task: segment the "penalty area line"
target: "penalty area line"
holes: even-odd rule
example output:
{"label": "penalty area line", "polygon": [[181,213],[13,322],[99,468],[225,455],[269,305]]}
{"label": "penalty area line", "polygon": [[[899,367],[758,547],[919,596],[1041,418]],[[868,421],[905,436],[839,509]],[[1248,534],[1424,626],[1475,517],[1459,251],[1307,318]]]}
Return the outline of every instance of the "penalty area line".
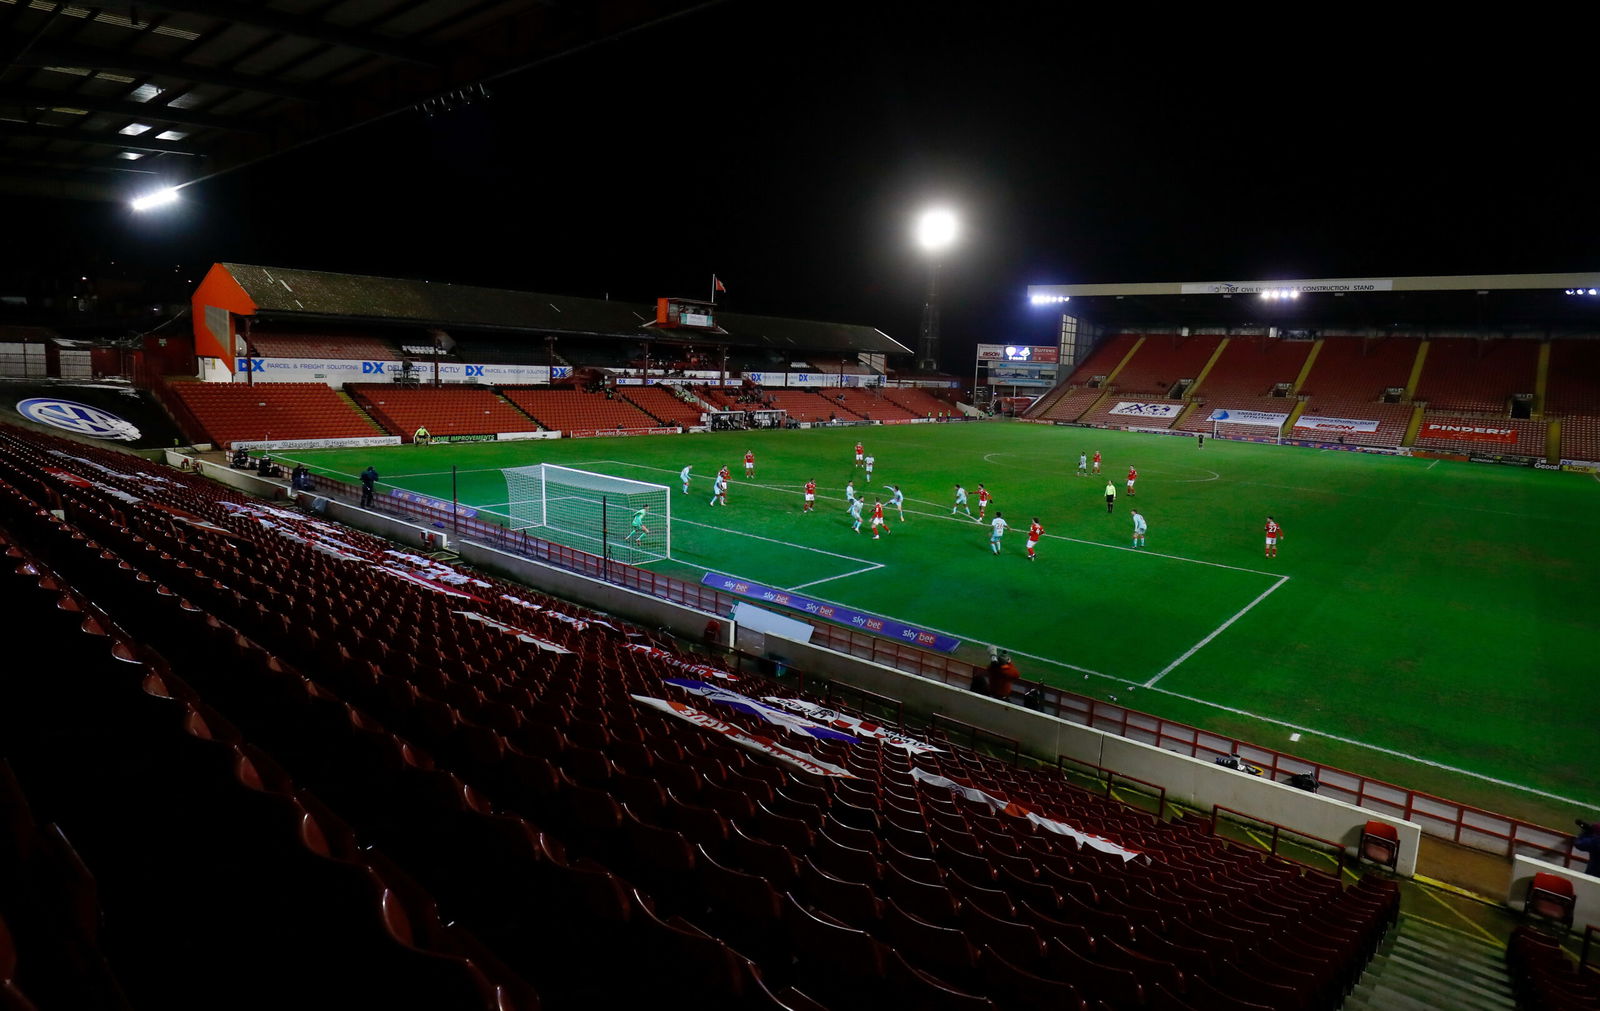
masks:
{"label": "penalty area line", "polygon": [[883,563],[872,563],[867,566],[856,570],[807,582],[786,588],[790,592],[815,586],[829,582],[871,572],[885,567]]}
{"label": "penalty area line", "polygon": [[1227,619],[1209,634],[1143,684],[1148,689],[1154,686],[1167,675],[1212,641],[1233,624],[1287,582],[1289,577],[1285,574],[1259,595]]}

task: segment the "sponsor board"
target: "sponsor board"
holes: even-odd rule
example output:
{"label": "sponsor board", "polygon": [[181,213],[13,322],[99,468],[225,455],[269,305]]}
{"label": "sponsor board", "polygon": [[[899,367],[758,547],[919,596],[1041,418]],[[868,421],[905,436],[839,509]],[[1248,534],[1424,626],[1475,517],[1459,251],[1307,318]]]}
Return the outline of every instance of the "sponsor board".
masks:
{"label": "sponsor board", "polygon": [[1054,346],[979,344],[977,358],[982,361],[998,361],[1018,363],[1056,364],[1059,360],[1059,348]]}
{"label": "sponsor board", "polygon": [[573,438],[602,437],[615,437],[660,434],[677,434],[677,427],[655,427],[640,429],[570,430],[565,433],[566,437]]}
{"label": "sponsor board", "polygon": [[558,430],[540,430],[538,431],[529,431],[496,433],[496,441],[522,441],[538,439],[560,438],[563,433]]}
{"label": "sponsor board", "polygon": [[1468,423],[1425,422],[1417,438],[1432,438],[1459,441],[1513,444],[1517,441],[1516,429],[1492,425],[1475,425]]}
{"label": "sponsor board", "polygon": [[1371,420],[1302,415],[1292,427],[1297,430],[1302,429],[1337,432],[1355,432],[1368,433],[1377,431],[1379,423]]}
{"label": "sponsor board", "polygon": [[481,434],[462,434],[435,436],[428,437],[431,443],[469,443],[497,441],[497,435],[493,433],[485,433]]}
{"label": "sponsor board", "polygon": [[1145,417],[1170,419],[1175,418],[1181,413],[1184,405],[1180,403],[1120,402],[1107,413],[1112,415]]}
{"label": "sponsor board", "polygon": [[232,449],[261,450],[288,450],[334,448],[357,448],[400,445],[402,441],[398,436],[372,436],[370,437],[357,437],[318,439],[237,441],[230,444]]}
{"label": "sponsor board", "polygon": [[1275,413],[1246,410],[1215,409],[1210,414],[1208,421],[1263,427],[1281,427],[1288,417],[1288,413]]}
{"label": "sponsor board", "polygon": [[1600,463],[1593,463],[1585,461],[1567,460],[1562,460],[1560,466],[1561,470],[1571,472],[1594,474],[1600,474]]}
{"label": "sponsor board", "polygon": [[1181,285],[1181,294],[1258,294],[1271,291],[1278,292],[1290,291],[1348,293],[1392,290],[1393,279],[1319,279],[1302,281],[1212,282],[1185,283]]}
{"label": "sponsor board", "polygon": [[960,647],[962,641],[949,636],[917,628],[892,620],[730,576],[709,572],[702,578],[702,584],[729,593],[799,610],[823,620],[852,627],[888,638],[899,640],[921,648],[950,653]]}
{"label": "sponsor board", "polygon": [[1559,471],[1565,469],[1559,464],[1552,464],[1542,461],[1536,460],[1533,465],[1534,469],[1552,471]]}
{"label": "sponsor board", "polygon": [[475,518],[478,514],[478,510],[467,505],[455,505],[451,502],[423,495],[400,488],[392,488],[388,491],[390,496],[412,504],[422,506],[429,509],[447,513],[454,511],[457,515],[466,518]]}
{"label": "sponsor board", "polygon": [[1468,458],[1467,454],[1456,452],[1440,450],[1434,450],[1423,448],[1413,448],[1409,455],[1418,458],[1444,460],[1454,462],[1466,462]]}
{"label": "sponsor board", "polygon": [[1469,462],[1529,467],[1533,466],[1534,462],[1533,458],[1514,456],[1472,453],[1468,455]]}
{"label": "sponsor board", "polygon": [[25,419],[76,434],[97,439],[133,442],[141,438],[140,430],[133,424],[108,411],[74,401],[50,398],[29,398],[16,402],[15,411]]}
{"label": "sponsor board", "polygon": [[[299,382],[322,381],[335,387],[350,383],[386,382],[404,373],[402,361],[388,360],[375,361],[359,360],[280,358],[282,357],[236,357],[232,380],[237,383],[252,379],[256,382]],[[545,384],[551,379],[551,369],[547,366],[480,364],[453,362],[439,362],[437,368],[439,381],[450,383],[517,384]],[[434,362],[413,363],[410,375],[431,382],[435,372]]]}

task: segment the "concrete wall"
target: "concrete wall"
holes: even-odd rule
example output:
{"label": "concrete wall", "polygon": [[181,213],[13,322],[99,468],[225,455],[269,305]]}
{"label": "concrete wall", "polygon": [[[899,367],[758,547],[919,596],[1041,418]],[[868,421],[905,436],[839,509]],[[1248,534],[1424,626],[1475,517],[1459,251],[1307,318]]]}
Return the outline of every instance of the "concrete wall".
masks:
{"label": "concrete wall", "polygon": [[[1354,854],[1365,822],[1376,819],[1394,826],[1401,837],[1399,874],[1415,874],[1421,831],[1417,825],[1373,813],[1342,802],[1222,768],[1213,763],[1096,730],[866,660],[772,635],[755,638],[739,633],[739,643],[755,647],[797,669],[901,700],[911,712],[944,715],[1017,740],[1028,755],[1053,762],[1058,754],[1166,786],[1169,798],[1206,811],[1219,804],[1260,820],[1274,822],[1310,836],[1337,842]],[[723,620],[731,637],[738,633],[724,617],[495,549],[463,541],[453,546],[469,564],[650,628],[663,628],[697,641],[709,616]],[[326,516],[416,546],[426,528],[328,499]],[[282,498],[284,486],[243,472],[207,464],[205,473],[254,494]],[[1600,909],[1600,880],[1586,879],[1595,885]]]}
{"label": "concrete wall", "polygon": [[183,469],[192,470],[218,482],[250,495],[273,500],[280,500],[286,497],[286,485],[262,478],[253,472],[234,470],[224,465],[206,461],[201,461],[198,457],[173,450],[165,450],[165,460],[169,465]]}
{"label": "concrete wall", "polygon": [[1505,901],[1507,906],[1519,913],[1523,911],[1529,888],[1535,873],[1550,873],[1565,878],[1573,884],[1576,900],[1574,912],[1574,926],[1581,932],[1586,925],[1593,924],[1600,926],[1600,879],[1557,864],[1519,855],[1514,858]]}

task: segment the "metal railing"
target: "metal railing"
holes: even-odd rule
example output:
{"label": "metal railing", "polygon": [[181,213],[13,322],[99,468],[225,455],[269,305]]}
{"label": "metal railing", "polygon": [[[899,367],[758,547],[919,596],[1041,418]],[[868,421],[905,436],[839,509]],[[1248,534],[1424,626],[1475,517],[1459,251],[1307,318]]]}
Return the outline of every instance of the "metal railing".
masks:
{"label": "metal railing", "polygon": [[[1316,871],[1338,877],[1343,869],[1345,856],[1344,847],[1336,841],[1312,835],[1242,811],[1220,805],[1213,805],[1211,817],[1212,834],[1216,835],[1219,816],[1225,813],[1235,822],[1253,824],[1271,829],[1271,836],[1266,848],[1275,856],[1290,860]],[[1293,837],[1298,840],[1307,840],[1329,849],[1327,855],[1332,861],[1332,868],[1286,856],[1279,852],[1279,845],[1285,835]],[[1307,849],[1311,847],[1300,844]]]}
{"label": "metal railing", "polygon": [[1159,819],[1163,817],[1166,809],[1166,788],[1162,785],[1117,771],[1103,766],[1070,756],[1057,754],[1057,771],[1063,775],[1067,774],[1066,763],[1089,770],[1089,777],[1097,781],[1104,780],[1105,785],[1104,796],[1114,800],[1113,791],[1117,780],[1124,780],[1144,788],[1143,792],[1151,794],[1156,800],[1155,816]]}
{"label": "metal railing", "polygon": [[[1020,680],[1012,697],[1019,699],[1038,689],[1037,710],[1082,726],[1206,760],[1235,755],[1263,769],[1263,775],[1279,783],[1304,773],[1318,780],[1318,792],[1371,811],[1414,823],[1428,834],[1463,846],[1507,856],[1522,855],[1582,868],[1588,857],[1572,848],[1572,834],[1282,752],[1244,740],[1067,691],[1052,685]],[[738,598],[712,589],[543,540],[493,524],[389,496],[378,496],[374,504],[387,513],[409,516],[481,544],[531,558],[718,616],[729,614]],[[963,689],[970,689],[975,668],[964,660],[794,614],[814,627],[811,644]],[[315,492],[350,502],[360,497],[357,486],[313,474]]]}

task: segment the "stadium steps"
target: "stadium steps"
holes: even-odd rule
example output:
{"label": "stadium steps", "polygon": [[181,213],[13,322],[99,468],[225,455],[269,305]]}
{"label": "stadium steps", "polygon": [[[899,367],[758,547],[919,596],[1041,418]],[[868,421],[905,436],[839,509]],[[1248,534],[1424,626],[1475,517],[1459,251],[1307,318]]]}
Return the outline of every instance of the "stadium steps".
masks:
{"label": "stadium steps", "polygon": [[[1536,366],[1533,412],[1533,417],[1543,417],[1548,386],[1549,368],[1552,346],[1549,340],[1541,341]],[[1558,454],[1552,452],[1552,462]]]}
{"label": "stadium steps", "polygon": [[1324,346],[1325,339],[1317,338],[1293,384],[1291,395],[1298,395],[1306,382]]}
{"label": "stadium steps", "polygon": [[1559,463],[1561,458],[1561,438],[1562,422],[1560,418],[1550,420],[1546,442],[1546,462],[1553,464]]}
{"label": "stadium steps", "polygon": [[1343,1011],[1431,1011],[1442,1007],[1458,1011],[1512,1011],[1516,1006],[1503,948],[1402,914],[1397,929],[1390,932],[1343,1005]]}
{"label": "stadium steps", "polygon": [[506,397],[502,391],[496,389],[495,394],[498,401],[504,404],[523,417],[527,418],[535,424],[541,429],[548,430],[549,426],[545,425],[542,421],[536,418],[513,401]]}
{"label": "stadium steps", "polygon": [[[1103,386],[1109,391],[1118,374],[1130,363],[1148,338],[1144,336],[1140,336],[1122,359],[1107,376]],[[1090,408],[1098,407],[1100,402],[1098,401]]]}
{"label": "stadium steps", "polygon": [[1422,422],[1427,406],[1425,402],[1413,404],[1413,409],[1411,418],[1407,425],[1406,431],[1401,443],[1402,446],[1409,447],[1414,444],[1421,427]]}
{"label": "stadium steps", "polygon": [[1408,401],[1414,398],[1423,373],[1430,345],[1430,341],[1426,339],[1420,342],[1405,386],[1404,397]]}
{"label": "stadium steps", "polygon": [[1058,402],[1073,388],[1070,382],[1064,381],[1048,392],[1045,396],[1034,402],[1024,413],[1024,418],[1039,418],[1044,416],[1046,412]]}
{"label": "stadium steps", "polygon": [[1284,433],[1292,433],[1295,425],[1301,416],[1305,413],[1306,407],[1308,401],[1304,399],[1299,399],[1287,418],[1281,431]]}
{"label": "stadium steps", "polygon": [[340,389],[336,394],[338,398],[349,404],[353,410],[371,425],[376,435],[384,436],[389,434],[380,423],[373,419],[366,409],[349,394]]}
{"label": "stadium steps", "polygon": [[619,397],[652,419],[659,426],[668,426],[670,423],[648,410],[625,392],[619,392]]}
{"label": "stadium steps", "polygon": [[1198,408],[1202,406],[1202,401],[1191,399],[1172,423],[1170,427],[1174,430],[1179,430],[1187,420]]}
{"label": "stadium steps", "polygon": [[1195,381],[1185,393],[1191,399],[1199,393],[1206,379],[1225,352],[1231,342],[1231,338],[1224,337],[1201,370]]}

